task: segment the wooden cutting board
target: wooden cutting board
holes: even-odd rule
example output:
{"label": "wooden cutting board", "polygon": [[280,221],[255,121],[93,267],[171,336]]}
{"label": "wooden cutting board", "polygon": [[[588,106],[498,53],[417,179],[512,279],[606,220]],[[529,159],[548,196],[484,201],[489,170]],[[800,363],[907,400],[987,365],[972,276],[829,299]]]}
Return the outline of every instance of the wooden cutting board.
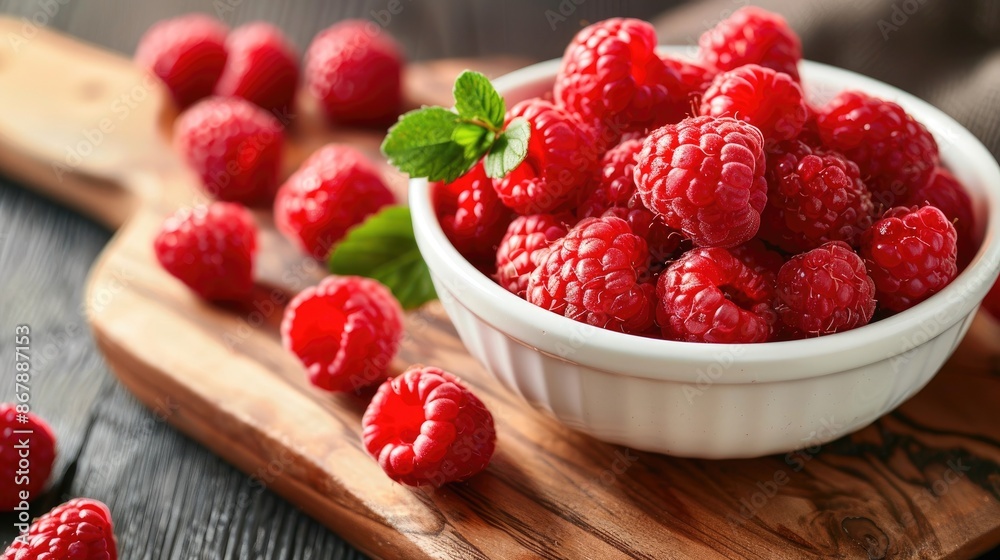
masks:
{"label": "wooden cutting board", "polygon": [[[167,137],[174,114],[161,90],[121,57],[44,30],[24,41],[0,43],[0,170],[120,231],[93,268],[84,305],[97,342],[121,381],[160,416],[250,474],[254,485],[275,490],[369,554],[386,558],[968,558],[1000,543],[1000,374],[1000,328],[984,315],[977,318],[969,336],[941,374],[916,397],[869,428],[822,447],[753,460],[713,461],[678,459],[608,445],[566,429],[501,388],[465,351],[440,305],[431,304],[407,317],[407,335],[395,370],[416,362],[438,365],[463,376],[492,410],[498,423],[498,451],[489,469],[471,480],[439,489],[411,489],[391,482],[363,451],[358,435],[365,400],[313,390],[296,360],[281,349],[277,328],[288,297],[325,275],[322,266],[301,256],[276,233],[267,214],[257,213],[263,236],[255,301],[240,307],[219,307],[200,301],[156,265],[151,242],[162,219],[177,208],[203,201],[190,174],[170,151]],[[288,172],[316,147],[328,141],[349,142],[377,158],[378,132],[327,129],[306,99],[290,121]],[[495,76],[519,64],[514,61],[441,61],[411,66],[407,79],[409,104],[449,104],[451,79],[467,66]],[[385,166],[385,177],[402,198],[406,180]],[[19,22],[0,19],[0,38],[20,34]]]}

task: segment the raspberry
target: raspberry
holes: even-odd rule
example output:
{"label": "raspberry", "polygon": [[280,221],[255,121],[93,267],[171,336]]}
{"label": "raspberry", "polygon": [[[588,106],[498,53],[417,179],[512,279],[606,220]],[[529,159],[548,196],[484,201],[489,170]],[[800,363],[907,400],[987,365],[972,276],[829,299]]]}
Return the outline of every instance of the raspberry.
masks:
{"label": "raspberry", "polygon": [[583,323],[621,332],[643,332],[653,324],[653,285],[647,281],[649,256],[645,241],[632,233],[626,221],[614,217],[586,218],[572,228],[566,236],[555,242],[529,277],[526,294],[528,302]]}
{"label": "raspberry", "polygon": [[765,207],[767,186],[764,177],[765,166],[762,135],[755,126],[730,118],[695,117],[655,130],[645,141],[634,170],[635,181],[644,205],[660,215],[665,224],[684,233],[698,246],[736,246],[754,237],[759,227],[760,213]]}
{"label": "raspberry", "polygon": [[294,49],[279,29],[267,23],[257,22],[239,27],[230,34],[226,43],[229,58],[215,89],[216,95],[242,97],[265,109],[279,114],[289,111],[293,106],[299,75],[297,56]]}
{"label": "raspberry", "polygon": [[403,333],[403,313],[399,304],[387,288],[376,280],[353,276],[328,276],[316,286],[305,289],[292,300],[285,311],[280,330],[283,346],[298,357],[305,368],[312,384],[327,391],[342,392],[355,391],[385,379],[391,362],[397,352]]}
{"label": "raspberry", "polygon": [[711,84],[715,76],[715,73],[697,63],[685,60],[664,54],[659,56],[668,69],[676,74],[679,80],[677,89],[671,93],[671,107],[667,114],[664,124],[675,123],[692,116],[697,116],[702,96]]}
{"label": "raspberry", "polygon": [[364,446],[391,479],[410,486],[430,485],[439,487],[446,483],[467,479],[485,469],[494,453],[496,436],[493,418],[486,406],[453,375],[438,368],[418,365],[410,368],[401,376],[383,383],[371,401],[362,419]]}
{"label": "raspberry", "polygon": [[567,223],[571,218],[567,215],[538,214],[517,217],[509,225],[496,253],[496,280],[501,286],[520,297],[525,298],[527,289],[529,275],[543,260],[551,244],[566,235],[568,228]]}
{"label": "raspberry", "polygon": [[775,142],[795,138],[802,129],[809,115],[801,87],[787,74],[754,64],[750,64],[718,74],[703,97],[700,114],[717,117],[726,116],[743,120],[759,128],[765,139]]}
{"label": "raspberry", "polygon": [[704,65],[718,71],[731,70],[747,64],[756,64],[787,74],[798,82],[799,78],[797,65],[803,54],[799,38],[780,15],[749,5],[740,9],[700,36],[699,43],[701,60]]}
{"label": "raspberry", "polygon": [[657,285],[658,304],[656,308],[656,317],[665,338],[681,341],[717,343],[754,343],[767,341],[771,332],[771,326],[775,321],[772,305],[775,291],[775,273],[764,266],[753,268],[725,248],[697,248],[686,253],[672,264],[660,275]]}
{"label": "raspberry", "polygon": [[319,102],[328,119],[346,124],[387,125],[398,116],[402,100],[402,54],[396,42],[372,23],[359,20],[346,20],[329,27],[314,38],[305,55],[305,83],[308,90]]}
{"label": "raspberry", "polygon": [[642,138],[624,141],[604,154],[597,173],[589,188],[589,193],[576,212],[580,218],[599,217],[605,215],[616,216],[628,222],[633,233],[645,239],[654,263],[664,263],[677,252],[685,238],[681,233],[665,225],[661,219],[643,205],[635,185],[634,173],[635,159],[643,144]]}
{"label": "raspberry", "polygon": [[[40,496],[51,473],[56,453],[55,437],[50,427],[39,417],[28,412],[22,417],[17,411],[14,404],[0,403],[0,478],[4,483],[0,488],[0,512],[14,511],[21,501],[19,492],[28,491],[30,501]],[[27,440],[27,450],[30,455],[30,476],[23,484],[14,482],[19,478],[17,471],[22,470],[19,465],[21,451],[18,446],[21,440]],[[32,432],[28,435],[13,433],[20,430]],[[19,416],[27,421],[21,423]]]}
{"label": "raspberry", "polygon": [[25,539],[15,540],[4,553],[2,560],[117,560],[118,556],[110,510],[106,505],[96,500],[84,498],[77,498],[58,506],[36,520],[30,527]]}
{"label": "raspberry", "polygon": [[770,273],[776,277],[781,267],[785,261],[781,254],[768,248],[762,240],[755,238],[728,251],[757,274],[766,274]]}
{"label": "raspberry", "polygon": [[497,247],[505,233],[510,220],[510,212],[500,201],[493,187],[491,179],[486,176],[481,162],[464,175],[455,181],[447,184],[439,182],[432,185],[433,200],[438,219],[444,232],[455,248],[470,261],[478,262],[490,259],[495,256]]}
{"label": "raspberry", "polygon": [[867,324],[872,318],[875,308],[875,285],[866,272],[864,261],[845,243],[838,241],[831,241],[817,248],[793,257],[781,267],[777,279],[777,298],[776,309],[784,325],[801,334],[816,336],[849,330]]}
{"label": "raspberry", "polygon": [[792,254],[808,251],[830,241],[839,240],[856,247],[860,242],[861,233],[871,225],[874,211],[870,193],[861,180],[857,165],[837,152],[813,149],[801,141],[791,141],[780,145],[767,155],[768,203],[763,214],[759,234],[761,238]]}
{"label": "raspberry", "polygon": [[537,98],[518,103],[507,113],[507,122],[519,117],[527,119],[531,126],[527,158],[507,176],[493,181],[494,188],[504,204],[522,215],[550,212],[563,206],[574,198],[593,172],[599,154],[595,148],[593,137],[576,117],[548,101]]}
{"label": "raspberry", "polygon": [[211,94],[226,64],[227,54],[225,44],[228,28],[218,20],[202,14],[190,14],[158,22],[147,30],[140,40],[135,55],[135,61],[141,67],[148,70],[160,78],[170,91],[178,107],[184,108]]}
{"label": "raspberry", "polygon": [[869,96],[861,92],[847,91],[840,94],[818,112],[817,119],[818,132],[824,145],[839,151],[857,164],[878,208],[890,208],[898,205],[908,198],[913,190],[920,188],[928,181],[939,160],[938,147],[932,135],[897,104]]}
{"label": "raspberry", "polygon": [[926,184],[912,191],[904,206],[920,206],[929,205],[938,208],[955,226],[957,237],[959,270],[964,269],[971,261],[980,247],[976,237],[974,212],[970,198],[963,185],[946,169],[938,166]]}
{"label": "raspberry", "polygon": [[895,311],[903,311],[926,299],[949,284],[957,276],[957,234],[953,225],[941,211],[931,205],[918,208],[897,207],[890,210],[863,235],[861,252],[876,287],[878,300],[883,307]]}
{"label": "raspberry", "polygon": [[383,207],[395,203],[395,197],[386,186],[374,165],[359,151],[347,145],[330,144],[314,152],[286,181],[279,190],[274,206],[274,217],[277,228],[307,253],[318,259],[325,259],[333,245],[341,239],[349,229],[360,223]]}
{"label": "raspberry", "polygon": [[154,242],[155,255],[163,268],[203,298],[211,300],[241,300],[251,293],[253,286],[253,261],[257,246],[256,227],[251,213],[238,204],[217,202],[179,211],[164,222]]}
{"label": "raspberry", "polygon": [[577,34],[566,49],[554,88],[554,97],[559,104],[576,113],[586,122],[598,122],[612,131],[612,136],[619,136],[624,131],[665,125],[672,95],[679,90],[680,77],[663,63],[655,51],[657,40],[655,30],[650,23],[636,19],[612,18],[586,27]]}
{"label": "raspberry", "polygon": [[255,206],[266,205],[272,201],[278,183],[284,139],[284,129],[273,116],[250,102],[237,98],[209,98],[194,105],[180,115],[175,125],[174,140],[177,150],[200,177],[206,191],[217,199]]}

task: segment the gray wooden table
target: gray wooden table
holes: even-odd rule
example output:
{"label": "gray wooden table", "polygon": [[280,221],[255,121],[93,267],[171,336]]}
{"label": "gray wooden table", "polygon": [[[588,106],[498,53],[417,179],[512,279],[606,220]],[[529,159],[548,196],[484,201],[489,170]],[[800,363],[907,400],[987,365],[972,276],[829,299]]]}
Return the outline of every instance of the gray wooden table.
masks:
{"label": "gray wooden table", "polygon": [[[156,418],[123,389],[107,370],[90,336],[81,308],[82,289],[89,267],[112,234],[91,222],[0,177],[0,363],[12,363],[14,325],[31,325],[34,362],[33,408],[51,422],[59,437],[59,458],[50,492],[33,506],[37,515],[71,496],[88,496],[107,502],[113,511],[122,559],[317,559],[362,557],[341,539],[259,484]],[[369,0],[282,2],[263,0],[185,0],[168,3],[147,1],[0,0],[0,10],[130,54],[143,31],[157,19],[193,10],[218,13],[230,26],[261,18],[280,25],[301,49],[319,29],[347,16],[377,18],[402,41],[411,59],[508,53],[541,59],[555,57],[581,25],[615,14],[648,17],[680,2],[641,2],[637,0],[507,0],[500,2],[465,0]],[[892,0],[850,0],[832,1],[764,0],[770,6],[783,5],[793,25],[803,34],[807,56],[855,69],[909,89],[950,112],[984,140],[996,155],[1000,151],[1000,60],[996,50],[1000,27],[1000,7],[991,0],[972,0],[953,10],[945,0],[920,0],[920,10],[888,35],[878,22],[892,17]],[[683,6],[659,23],[663,42],[691,43],[701,29],[746,2],[742,0],[712,0]],[[0,367],[0,401],[13,396],[13,368]],[[14,537],[12,515],[0,515],[0,547]],[[395,15],[388,11],[395,4],[403,8]]]}

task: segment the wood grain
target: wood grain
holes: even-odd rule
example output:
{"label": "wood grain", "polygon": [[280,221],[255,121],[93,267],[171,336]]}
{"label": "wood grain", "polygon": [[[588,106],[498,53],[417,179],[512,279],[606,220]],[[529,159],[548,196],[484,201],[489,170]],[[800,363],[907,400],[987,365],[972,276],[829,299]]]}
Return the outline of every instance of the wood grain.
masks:
{"label": "wood grain", "polygon": [[[131,193],[133,213],[96,263],[85,295],[90,323],[108,362],[126,387],[155,410],[168,396],[176,405],[165,418],[372,555],[390,558],[618,558],[758,558],[965,558],[1000,541],[1000,427],[995,420],[1000,381],[995,371],[995,326],[981,319],[950,365],[918,396],[868,429],[817,449],[755,460],[705,461],[676,459],[607,445],[573,432],[533,410],[495,383],[465,351],[439,306],[434,303],[407,317],[407,337],[395,368],[414,362],[435,363],[464,376],[495,414],[499,428],[498,453],[487,471],[469,481],[437,490],[411,490],[389,481],[361,449],[358,434],[364,402],[360,397],[327,395],[310,388],[298,363],[281,349],[275,328],[289,295],[322,277],[322,268],[294,252],[261,214],[263,245],[257,298],[244,307],[218,307],[201,302],[156,266],[150,242],[165,214],[201,198],[190,176],[164,146],[159,106],[152,122],[131,124],[127,133],[101,144],[111,151],[80,167],[90,183]],[[118,213],[93,206],[38,169],[51,168],[54,146],[37,137],[19,137],[17,122],[0,115],[3,143],[21,156],[0,162],[6,172],[46,183],[45,189],[113,224]],[[346,131],[316,131],[307,104],[290,149],[291,165],[316,142],[344,139],[372,152],[378,135]],[[84,48],[46,59],[54,76],[74,77],[58,65],[95,66]],[[0,59],[0,102],[10,69],[27,61]],[[457,67],[430,72],[447,84]],[[119,65],[122,83],[136,76],[127,65]],[[385,169],[391,184],[402,188],[402,179]],[[51,33],[37,37],[32,45],[48,45]],[[25,113],[40,109],[24,96]],[[53,53],[63,39],[51,38]]]}

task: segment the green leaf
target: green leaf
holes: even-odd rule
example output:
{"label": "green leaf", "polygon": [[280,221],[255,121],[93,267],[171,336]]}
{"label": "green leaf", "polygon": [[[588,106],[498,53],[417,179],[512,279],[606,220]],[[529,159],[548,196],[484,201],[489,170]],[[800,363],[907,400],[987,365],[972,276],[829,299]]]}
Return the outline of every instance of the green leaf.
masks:
{"label": "green leaf", "polygon": [[455,129],[452,135],[452,140],[462,146],[463,146],[465,157],[473,159],[477,161],[485,155],[492,145],[496,135],[492,132],[475,124],[461,123]]}
{"label": "green leaf", "polygon": [[378,280],[388,287],[404,309],[414,309],[437,297],[431,281],[429,271],[416,245],[409,208],[402,206],[389,206],[370,217],[363,223],[349,231],[345,238],[334,248],[329,258],[329,269],[335,274],[364,276]]}
{"label": "green leaf", "polygon": [[389,130],[381,148],[387,159],[401,171],[413,177],[426,177],[432,181],[452,182],[469,170],[478,160],[467,156],[467,148],[453,140],[453,135],[462,122],[458,114],[440,107],[429,107],[408,112]]}
{"label": "green leaf", "polygon": [[459,115],[465,120],[477,120],[487,124],[494,130],[499,130],[503,127],[505,114],[505,103],[503,99],[486,76],[480,73],[467,70],[458,75],[454,87],[455,107]]}
{"label": "green leaf", "polygon": [[503,132],[496,139],[485,160],[485,172],[491,178],[502,178],[523,162],[528,152],[528,142],[531,132],[530,122],[522,118],[517,118],[512,121]]}

